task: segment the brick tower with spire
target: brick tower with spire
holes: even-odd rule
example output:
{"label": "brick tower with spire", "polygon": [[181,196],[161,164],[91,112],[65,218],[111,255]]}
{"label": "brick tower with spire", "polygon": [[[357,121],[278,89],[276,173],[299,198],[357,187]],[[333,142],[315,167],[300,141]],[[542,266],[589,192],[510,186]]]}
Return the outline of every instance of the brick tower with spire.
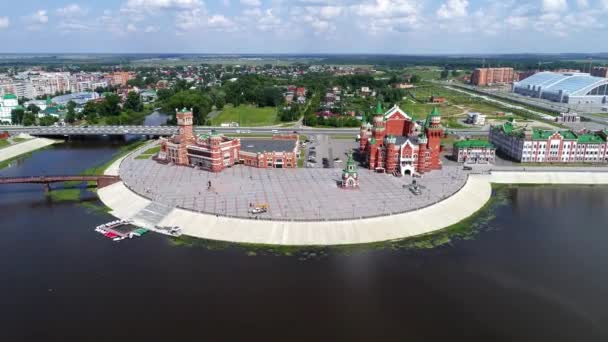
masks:
{"label": "brick tower with spire", "polygon": [[193,116],[192,109],[188,110],[185,106],[183,109],[179,111],[176,108],[176,117],[180,140],[179,142],[178,155],[178,164],[183,165],[189,165],[188,158],[187,146],[194,143],[195,139],[193,131]]}

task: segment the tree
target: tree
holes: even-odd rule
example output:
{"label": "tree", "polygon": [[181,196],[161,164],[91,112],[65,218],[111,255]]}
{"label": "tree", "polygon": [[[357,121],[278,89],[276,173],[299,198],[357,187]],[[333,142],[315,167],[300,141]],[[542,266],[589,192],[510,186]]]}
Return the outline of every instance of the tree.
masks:
{"label": "tree", "polygon": [[19,108],[17,109],[13,109],[11,112],[11,120],[13,124],[21,124],[23,121],[23,117],[24,119],[25,112],[23,109]]}
{"label": "tree", "polygon": [[30,126],[35,125],[36,121],[36,117],[35,114],[31,113],[25,113],[23,117],[23,125],[26,126]]}
{"label": "tree", "polygon": [[98,114],[103,117],[112,116],[118,116],[120,113],[120,109],[119,105],[120,101],[120,97],[115,94],[109,93],[105,95],[105,97],[100,103],[98,109]]}
{"label": "tree", "polygon": [[76,112],[75,114],[76,103],[73,101],[69,101],[67,104],[67,113],[65,117],[65,121],[71,124],[72,122],[73,124],[76,120]]}
{"label": "tree", "polygon": [[421,77],[418,75],[414,75],[410,78],[410,82],[414,84],[417,83],[421,82]]}
{"label": "tree", "polygon": [[127,98],[123,107],[126,110],[131,110],[135,112],[141,112],[143,109],[143,104],[142,104],[140,96],[136,92],[132,91],[128,93]]}
{"label": "tree", "polygon": [[34,104],[29,104],[27,108],[28,111],[34,113],[36,116],[41,110],[38,106]]}
{"label": "tree", "polygon": [[50,115],[46,115],[43,117],[39,118],[39,125],[44,126],[50,126],[57,122],[58,120],[58,118]]}
{"label": "tree", "polygon": [[281,90],[277,87],[265,87],[260,89],[258,93],[256,104],[260,107],[269,106],[275,106],[279,105],[282,101],[282,94]]}
{"label": "tree", "polygon": [[449,75],[449,70],[444,69],[444,70],[441,71],[440,78],[443,79],[447,79]]}
{"label": "tree", "polygon": [[[85,104],[83,109],[81,113],[84,118],[86,118],[87,122],[91,122],[90,118],[94,117],[98,117],[98,108],[97,103],[93,102],[94,101],[90,101]],[[72,101],[71,100],[68,104],[68,112],[70,107],[70,103],[72,103]],[[75,108],[75,103],[73,105]]]}
{"label": "tree", "polygon": [[207,114],[211,111],[212,103],[210,96],[198,90],[185,90],[176,93],[167,100],[163,108],[167,112],[173,112],[177,109],[186,108],[192,108],[196,124],[204,124]]}

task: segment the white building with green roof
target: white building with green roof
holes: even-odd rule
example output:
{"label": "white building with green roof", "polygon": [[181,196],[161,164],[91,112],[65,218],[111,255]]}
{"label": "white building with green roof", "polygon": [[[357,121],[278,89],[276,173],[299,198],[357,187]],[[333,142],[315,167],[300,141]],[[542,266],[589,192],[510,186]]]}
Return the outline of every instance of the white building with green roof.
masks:
{"label": "white building with green roof", "polygon": [[20,108],[18,101],[18,97],[13,94],[5,94],[0,100],[0,123],[11,123],[11,114],[14,109]]}
{"label": "white building with green roof", "polygon": [[454,143],[453,146],[453,159],[460,163],[475,164],[490,164],[495,162],[495,155],[496,147],[488,141],[484,140],[462,140]]}
{"label": "white building with green roof", "polygon": [[499,153],[516,161],[527,163],[603,163],[608,162],[608,141],[607,137],[608,131],[604,131],[577,133],[569,130],[551,130],[533,129],[526,127],[517,127],[512,120],[501,125],[491,126],[489,140],[497,149]]}

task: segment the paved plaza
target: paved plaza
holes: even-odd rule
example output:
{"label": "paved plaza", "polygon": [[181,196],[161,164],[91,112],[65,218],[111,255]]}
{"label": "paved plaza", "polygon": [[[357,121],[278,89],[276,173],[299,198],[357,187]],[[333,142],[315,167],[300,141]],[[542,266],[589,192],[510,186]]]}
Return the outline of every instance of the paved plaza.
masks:
{"label": "paved plaza", "polygon": [[[176,207],[223,216],[280,220],[325,220],[348,219],[380,216],[410,211],[430,205],[454,194],[465,184],[467,177],[460,166],[445,166],[443,170],[431,172],[422,178],[415,178],[422,189],[422,194],[414,195],[408,188],[414,178],[408,176],[400,178],[385,174],[379,174],[360,167],[360,190],[346,190],[338,188],[337,183],[341,176],[341,168],[261,169],[240,165],[227,169],[220,173],[213,173],[189,167],[160,164],[152,160],[133,159],[137,153],[126,158],[121,164],[120,175],[126,185],[135,192],[156,202],[172,207]],[[267,213],[255,215],[249,213],[250,207],[265,203],[270,207]],[[207,188],[211,181],[211,189]]]}

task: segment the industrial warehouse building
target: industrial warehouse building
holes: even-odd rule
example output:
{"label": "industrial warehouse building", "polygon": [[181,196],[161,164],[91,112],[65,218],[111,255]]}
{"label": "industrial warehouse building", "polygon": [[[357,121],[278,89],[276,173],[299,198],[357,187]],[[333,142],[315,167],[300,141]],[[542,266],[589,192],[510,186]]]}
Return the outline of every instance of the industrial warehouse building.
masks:
{"label": "industrial warehouse building", "polygon": [[580,110],[591,111],[600,111],[604,107],[608,106],[608,78],[594,77],[587,73],[568,73],[540,72],[529,77],[519,82],[515,82],[513,86],[513,92],[523,95],[546,100],[568,104]]}

